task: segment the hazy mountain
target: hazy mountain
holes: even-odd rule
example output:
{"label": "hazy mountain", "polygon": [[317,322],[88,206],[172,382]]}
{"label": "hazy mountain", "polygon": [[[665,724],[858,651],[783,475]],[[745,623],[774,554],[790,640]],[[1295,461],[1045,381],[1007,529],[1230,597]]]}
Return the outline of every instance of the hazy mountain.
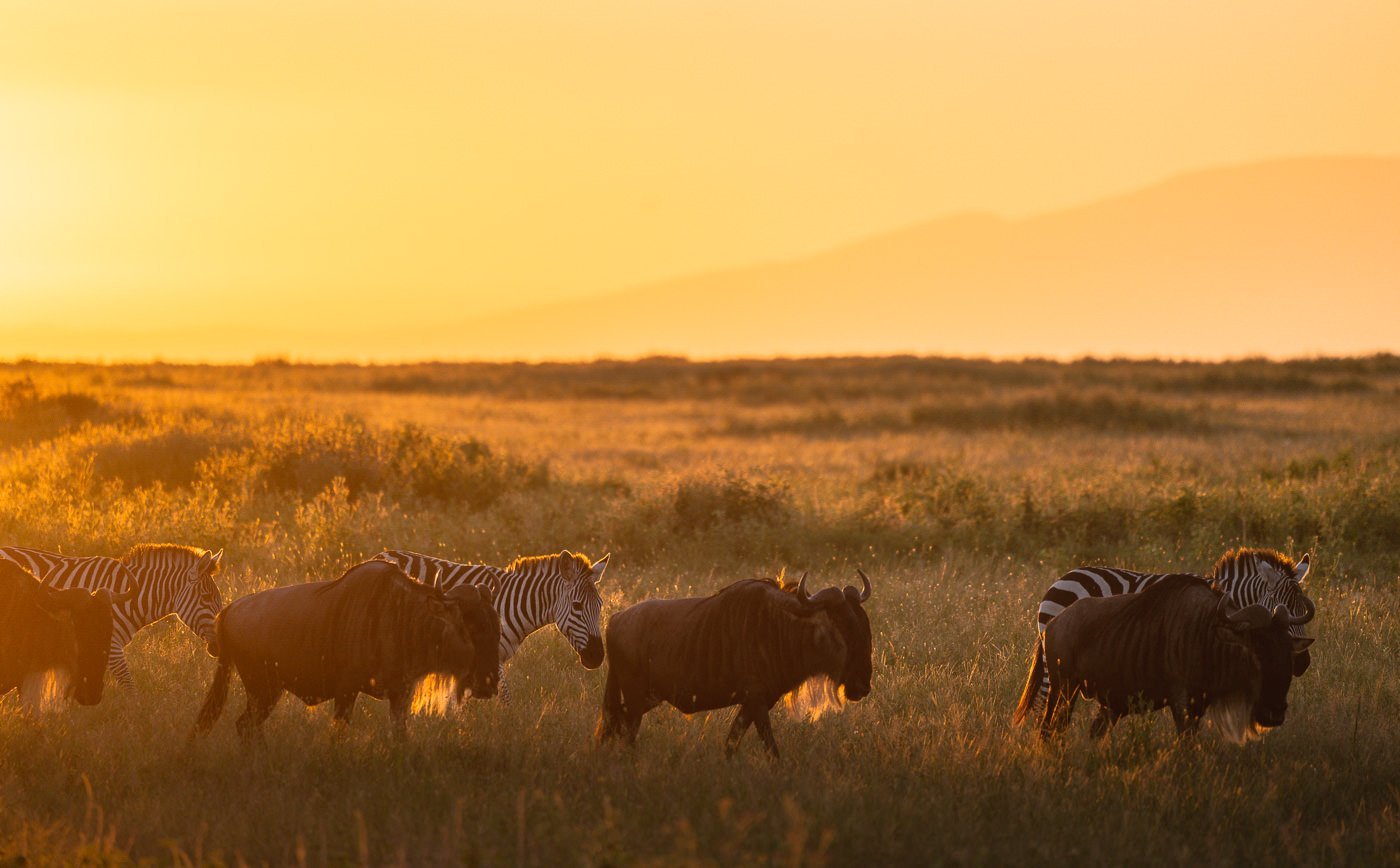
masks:
{"label": "hazy mountain", "polygon": [[1137,192],[1019,221],[974,214],[932,220],[802,259],[728,270],[464,321],[445,314],[439,323],[414,327],[395,321],[393,298],[386,298],[381,320],[353,333],[287,321],[256,328],[197,324],[177,333],[7,326],[0,313],[0,355],[235,360],[273,352],[299,358],[393,359],[482,358],[565,359],[671,353],[705,356],[894,353],[1196,356],[1342,354],[1400,349],[1400,157],[1282,160],[1185,174]]}
{"label": "hazy mountain", "polygon": [[1315,352],[1345,353],[1400,348],[1400,158],[1309,158],[1277,161],[1185,174],[1141,191],[1021,221],[974,214],[933,220],[804,259],[736,269],[640,287],[586,300],[553,304],[464,322],[423,347],[435,354],[494,357],[559,358],[656,353],[739,355],[917,352],[970,354],[1293,355]]}

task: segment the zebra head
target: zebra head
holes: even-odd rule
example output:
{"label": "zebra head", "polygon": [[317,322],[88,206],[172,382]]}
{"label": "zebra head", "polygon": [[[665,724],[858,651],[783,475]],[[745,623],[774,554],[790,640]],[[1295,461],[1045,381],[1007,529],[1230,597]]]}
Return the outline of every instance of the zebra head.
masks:
{"label": "zebra head", "polygon": [[555,603],[554,624],[578,654],[582,665],[587,669],[596,669],[603,663],[604,651],[600,626],[601,600],[597,588],[611,555],[605,555],[595,563],[583,555],[564,550],[558,557],[558,568],[562,584]]}
{"label": "zebra head", "polygon": [[1238,549],[1223,556],[1214,569],[1213,578],[1240,605],[1260,604],[1271,611],[1282,605],[1294,619],[1289,622],[1289,634],[1299,648],[1293,658],[1293,673],[1295,677],[1303,674],[1310,666],[1310,654],[1306,649],[1304,625],[1315,616],[1315,605],[1300,586],[1310,570],[1310,555],[1306,553],[1297,561],[1281,553],[1264,549]]}
{"label": "zebra head", "polygon": [[170,610],[188,627],[205,640],[208,652],[215,657],[219,653],[215,620],[224,605],[214,578],[220,571],[223,551],[214,552],[194,547],[178,545],[146,545],[138,547],[123,560],[136,572],[147,574],[147,585],[153,580],[165,586],[165,592],[170,594]]}

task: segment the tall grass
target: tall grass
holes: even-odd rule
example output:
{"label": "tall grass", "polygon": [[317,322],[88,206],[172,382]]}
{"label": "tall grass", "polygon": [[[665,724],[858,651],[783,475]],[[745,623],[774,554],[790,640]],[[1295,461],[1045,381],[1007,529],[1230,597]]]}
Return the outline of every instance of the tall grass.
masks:
{"label": "tall grass", "polygon": [[[194,749],[181,746],[214,667],[197,639],[173,621],[143,631],[128,651],[139,689],[35,718],[10,697],[0,701],[0,856],[46,865],[77,862],[611,864],[935,864],[1057,860],[1241,864],[1393,861],[1400,848],[1400,686],[1391,673],[1400,637],[1400,364],[1375,359],[1197,364],[896,359],[706,363],[669,359],[590,365],[119,367],[16,365],[0,381],[27,383],[0,437],[0,542],[115,555],[137,541],[173,541],[225,549],[224,597],[336,573],[387,546],[492,562],[566,548],[613,557],[603,585],[605,614],[648,596],[705,593],[738,578],[809,569],[813,585],[853,582],[857,565],[874,577],[875,692],[811,723],[776,715],[784,764],[771,768],[754,742],[728,763],[721,750],[729,715],[649,714],[636,751],[592,744],[603,672],[586,672],[552,630],[528,641],[511,667],[512,703],[484,702],[412,721],[408,745],[393,742],[382,704],[363,699],[348,734],[333,733],[327,711],[286,700],[267,725],[268,751],[245,753],[227,720]],[[1236,544],[1313,552],[1314,667],[1294,685],[1287,725],[1242,749],[1209,737],[1177,745],[1168,722],[1150,716],[1126,721],[1103,745],[1088,742],[1082,721],[1061,743],[1045,747],[1007,722],[1030,660],[1035,601],[1057,574],[1083,561],[1201,571]],[[97,411],[66,417],[49,400],[61,396]]]}

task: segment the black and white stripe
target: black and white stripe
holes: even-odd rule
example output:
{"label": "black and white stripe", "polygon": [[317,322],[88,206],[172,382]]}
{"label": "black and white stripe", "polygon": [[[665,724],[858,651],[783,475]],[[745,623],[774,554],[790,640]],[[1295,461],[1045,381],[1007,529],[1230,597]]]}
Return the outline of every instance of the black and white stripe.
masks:
{"label": "black and white stripe", "polygon": [[123,649],[141,629],[172,614],[208,643],[214,640],[214,620],[224,603],[212,577],[219,571],[222,554],[180,545],[144,544],[135,547],[120,559],[100,556],[72,557],[27,547],[0,547],[0,559],[13,561],[46,584],[59,589],[79,587],[91,590],[106,588],[115,595],[134,589],[128,598],[114,601],[112,642],[107,664],[122,687],[134,686]]}
{"label": "black and white stripe", "polygon": [[[1304,616],[1312,605],[1300,587],[1309,569],[1309,557],[1307,553],[1298,561],[1273,550],[1240,548],[1228,552],[1219,559],[1206,579],[1240,607],[1259,604],[1271,609],[1281,604],[1296,616]],[[1149,573],[1110,567],[1081,567],[1064,574],[1047,590],[1037,609],[1037,629],[1042,633],[1053,618],[1079,599],[1140,592],[1169,575],[1165,573]],[[1040,707],[1048,692],[1048,669],[1046,674],[1032,708]],[[1304,636],[1303,625],[1292,625],[1289,634],[1300,638]]]}
{"label": "black and white stripe", "polygon": [[601,664],[603,650],[600,625],[601,599],[596,588],[609,562],[607,554],[595,563],[583,555],[565,550],[557,555],[521,557],[504,568],[481,564],[465,564],[408,551],[388,550],[375,557],[395,564],[412,578],[446,591],[465,583],[492,586],[501,626],[499,653],[502,668],[498,691],[503,701],[509,701],[503,667],[529,635],[552,623],[579,655],[587,669]]}

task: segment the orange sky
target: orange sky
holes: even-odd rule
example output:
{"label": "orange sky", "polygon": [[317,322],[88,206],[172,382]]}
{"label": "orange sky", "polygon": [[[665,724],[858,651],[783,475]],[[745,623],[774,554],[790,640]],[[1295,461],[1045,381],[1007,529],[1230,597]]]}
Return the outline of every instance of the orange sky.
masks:
{"label": "orange sky", "polygon": [[[1003,0],[834,3],[820,0],[613,0],[510,3],[151,0],[0,3],[0,326],[97,329],[90,355],[130,354],[130,342],[103,345],[101,332],[196,328],[422,326],[736,264],[791,257],[940,214],[973,209],[1024,216],[1130,189],[1187,169],[1295,154],[1400,154],[1400,2],[1248,0],[1226,3]],[[44,354],[44,345],[14,344],[0,355]]]}

